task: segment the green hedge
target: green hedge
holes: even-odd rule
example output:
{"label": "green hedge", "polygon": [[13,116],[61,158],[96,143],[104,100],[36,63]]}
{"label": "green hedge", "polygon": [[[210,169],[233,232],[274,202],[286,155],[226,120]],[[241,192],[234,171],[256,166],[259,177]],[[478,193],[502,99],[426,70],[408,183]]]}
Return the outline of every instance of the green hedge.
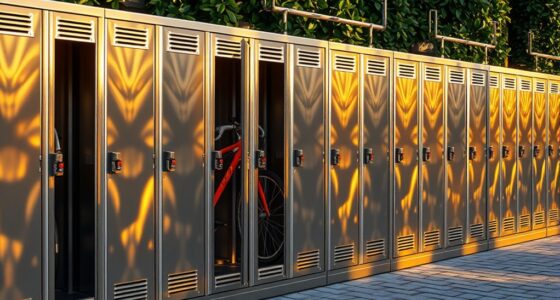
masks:
{"label": "green hedge", "polygon": [[[526,53],[526,30],[531,27],[538,32],[538,38],[534,41],[536,50],[553,54],[560,54],[560,0],[388,0],[388,27],[385,32],[375,33],[374,40],[375,47],[379,48],[409,52],[416,43],[432,42],[435,47],[434,55],[439,55],[439,44],[428,35],[428,10],[435,9],[439,10],[440,34],[487,42],[491,42],[492,20],[498,21],[497,49],[489,52],[490,64],[506,66],[511,61],[515,67],[534,68],[533,61]],[[266,11],[261,0],[247,0],[243,1],[225,0],[145,0],[145,5],[140,11],[147,13],[190,20],[195,20],[233,26],[242,26],[264,31],[283,32],[283,26],[280,15]],[[277,5],[375,23],[381,23],[382,0],[278,0]],[[312,20],[294,16],[289,16],[288,31],[290,35],[309,37],[360,45],[367,45],[369,39],[367,29]],[[483,49],[446,43],[445,57],[474,62],[483,62]],[[117,8],[138,10],[124,5],[117,0],[63,0],[69,2]],[[555,72],[554,62],[541,60],[540,66],[542,71]],[[266,0],[268,7],[272,0]]]}

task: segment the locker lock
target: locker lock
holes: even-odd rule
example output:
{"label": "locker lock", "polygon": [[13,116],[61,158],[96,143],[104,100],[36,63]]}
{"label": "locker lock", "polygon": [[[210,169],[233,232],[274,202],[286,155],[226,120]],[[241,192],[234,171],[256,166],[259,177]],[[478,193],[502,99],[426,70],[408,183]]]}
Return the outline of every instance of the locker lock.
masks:
{"label": "locker lock", "polygon": [[51,171],[50,176],[52,176],[59,177],[64,175],[64,171],[65,167],[63,154],[59,151],[55,152],[57,153],[53,153],[49,154],[49,159],[51,166]]}
{"label": "locker lock", "polygon": [[448,146],[447,149],[447,160],[449,161],[453,161],[455,156],[455,148],[452,146]]}
{"label": "locker lock", "polygon": [[404,160],[404,149],[402,148],[395,148],[395,162],[398,163],[402,163]]}
{"label": "locker lock", "polygon": [[266,169],[267,161],[266,155],[264,150],[256,150],[255,153],[255,164],[257,169],[262,170]]}
{"label": "locker lock", "polygon": [[475,160],[477,155],[477,150],[475,146],[469,146],[469,160]]}
{"label": "locker lock", "polygon": [[176,170],[177,162],[175,156],[175,152],[171,151],[164,151],[163,154],[163,171],[166,172],[175,172]]}
{"label": "locker lock", "polygon": [[295,149],[293,150],[294,160],[294,167],[300,167],[303,165],[304,157],[303,150],[301,149]]}
{"label": "locker lock", "polygon": [[426,162],[430,161],[431,157],[431,151],[430,147],[423,147],[422,152],[422,161]]}
{"label": "locker lock", "polygon": [[508,158],[509,156],[509,151],[510,153],[509,146],[502,146],[502,157],[504,158]]}
{"label": "locker lock", "polygon": [[493,146],[489,146],[488,149],[488,158],[491,159],[494,157],[494,148]]}
{"label": "locker lock", "polygon": [[540,147],[538,145],[534,145],[533,150],[533,157],[537,158],[539,156],[540,152]]}
{"label": "locker lock", "polygon": [[374,155],[373,148],[364,148],[364,164],[372,164],[374,160]]}
{"label": "locker lock", "polygon": [[336,166],[340,163],[340,150],[338,149],[334,148],[332,149],[331,150],[331,165]]}
{"label": "locker lock", "polygon": [[548,156],[552,157],[554,153],[554,147],[552,145],[548,145]]}
{"label": "locker lock", "polygon": [[223,169],[224,161],[222,154],[220,151],[213,151],[212,150],[211,155],[212,162],[211,162],[213,171],[214,170],[218,170],[218,171]]}
{"label": "locker lock", "polygon": [[525,146],[520,145],[518,149],[518,154],[519,158],[523,158],[525,153]]}
{"label": "locker lock", "polygon": [[123,167],[123,163],[121,159],[121,155],[120,152],[109,152],[108,158],[109,166],[109,173],[112,174],[120,174],[122,171]]}

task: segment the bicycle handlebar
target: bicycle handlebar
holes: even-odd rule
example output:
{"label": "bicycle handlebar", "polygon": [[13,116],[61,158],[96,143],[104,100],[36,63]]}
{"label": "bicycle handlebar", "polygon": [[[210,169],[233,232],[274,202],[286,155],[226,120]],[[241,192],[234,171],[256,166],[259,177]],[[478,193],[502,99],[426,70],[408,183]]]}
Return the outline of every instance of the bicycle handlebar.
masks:
{"label": "bicycle handlebar", "polygon": [[[239,129],[237,128],[240,126],[237,124],[228,124],[230,125],[226,125],[218,126],[215,131],[216,131],[217,135],[215,138],[216,141],[220,139],[226,131]],[[259,136],[260,138],[264,138],[265,136],[265,132],[263,128],[259,125],[258,127],[259,131]]]}

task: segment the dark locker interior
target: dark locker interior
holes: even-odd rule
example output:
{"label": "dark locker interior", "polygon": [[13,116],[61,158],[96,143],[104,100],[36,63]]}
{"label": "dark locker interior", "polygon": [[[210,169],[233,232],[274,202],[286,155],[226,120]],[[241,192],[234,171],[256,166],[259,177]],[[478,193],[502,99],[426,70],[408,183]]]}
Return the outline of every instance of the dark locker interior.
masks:
{"label": "dark locker interior", "polygon": [[95,94],[96,71],[95,44],[80,43],[64,41],[56,41],[55,50],[55,94],[54,113],[55,143],[57,151],[64,155],[64,175],[55,178],[55,282],[57,299],[81,299],[94,296],[95,270]]}

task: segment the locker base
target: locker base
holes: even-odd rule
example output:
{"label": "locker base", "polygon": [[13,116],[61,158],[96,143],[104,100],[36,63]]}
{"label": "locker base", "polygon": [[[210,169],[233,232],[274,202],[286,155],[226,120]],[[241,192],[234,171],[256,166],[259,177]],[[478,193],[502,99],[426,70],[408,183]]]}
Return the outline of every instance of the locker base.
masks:
{"label": "locker base", "polygon": [[557,226],[552,226],[547,228],[547,232],[546,235],[549,236],[560,235],[560,225],[555,225]]}
{"label": "locker base", "polygon": [[390,271],[390,263],[388,259],[380,261],[353,266],[329,271],[327,278],[327,283],[330,284],[345,281],[366,277],[371,276],[376,274],[385,273]]}
{"label": "locker base", "polygon": [[493,249],[512,245],[534,240],[546,237],[547,235],[547,229],[539,229],[532,231],[514,234],[493,239],[488,242],[489,249]]}

